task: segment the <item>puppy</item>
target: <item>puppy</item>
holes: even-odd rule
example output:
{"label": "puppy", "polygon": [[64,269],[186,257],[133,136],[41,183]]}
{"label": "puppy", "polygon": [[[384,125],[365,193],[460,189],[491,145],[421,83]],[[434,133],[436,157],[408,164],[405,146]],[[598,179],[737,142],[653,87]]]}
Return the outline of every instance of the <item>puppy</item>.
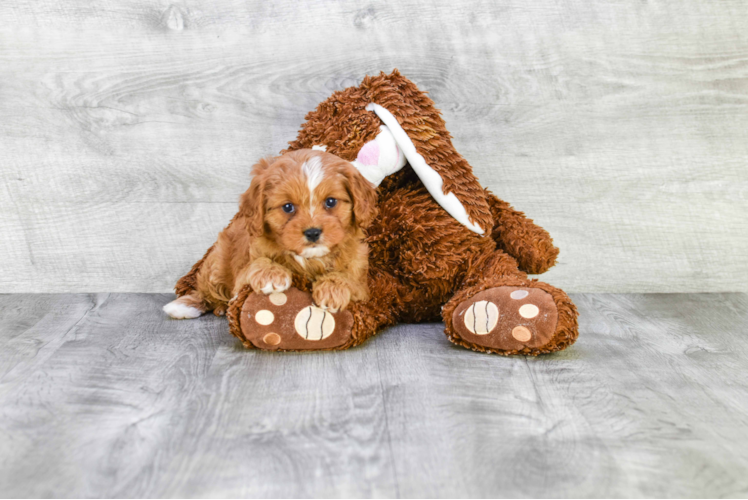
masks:
{"label": "puppy", "polygon": [[293,274],[303,276],[313,282],[313,299],[316,305],[334,312],[345,309],[351,301],[365,300],[368,296],[367,278],[368,252],[363,230],[369,225],[376,213],[376,195],[374,186],[349,162],[323,151],[305,149],[288,153],[279,157],[261,160],[252,169],[253,178],[249,188],[241,197],[236,221],[220,233],[197,276],[197,289],[164,306],[164,311],[174,318],[195,318],[211,310],[217,315],[225,314],[230,300],[247,284],[255,291],[267,294],[284,291],[291,286]]}

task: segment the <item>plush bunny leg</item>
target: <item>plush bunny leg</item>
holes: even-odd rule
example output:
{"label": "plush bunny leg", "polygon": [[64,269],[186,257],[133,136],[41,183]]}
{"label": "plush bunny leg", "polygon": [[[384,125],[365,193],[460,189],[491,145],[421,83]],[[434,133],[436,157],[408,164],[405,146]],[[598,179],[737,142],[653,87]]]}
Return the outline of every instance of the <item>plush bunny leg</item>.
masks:
{"label": "plush bunny leg", "polygon": [[529,279],[517,269],[515,261],[502,252],[498,251],[482,265],[471,270],[462,287],[444,307],[442,312],[448,338],[454,343],[478,351],[509,355],[515,354],[534,355],[554,352],[566,348],[576,340],[578,333],[576,308],[567,295],[562,291],[545,283]]}
{"label": "plush bunny leg", "polygon": [[402,284],[390,274],[374,271],[369,276],[370,299],[363,302],[353,302],[343,311],[335,312],[317,307],[313,303],[311,293],[291,287],[284,292],[265,295],[252,292],[250,287],[245,287],[229,305],[228,318],[231,333],[242,341],[245,347],[282,351],[326,350],[342,350],[362,343],[385,327],[396,323],[402,308],[400,301]]}

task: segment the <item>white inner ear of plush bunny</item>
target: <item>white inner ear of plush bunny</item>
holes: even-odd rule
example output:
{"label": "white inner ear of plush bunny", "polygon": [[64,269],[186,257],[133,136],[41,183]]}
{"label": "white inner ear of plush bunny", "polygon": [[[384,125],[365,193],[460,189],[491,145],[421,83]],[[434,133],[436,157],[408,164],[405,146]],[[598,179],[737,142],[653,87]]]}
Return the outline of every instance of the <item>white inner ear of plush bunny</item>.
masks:
{"label": "white inner ear of plush bunny", "polygon": [[[401,149],[398,146],[394,137],[387,126],[381,125],[379,133],[374,140],[370,141],[364,145],[358,153],[357,159],[351,162],[361,173],[366,179],[376,186],[380,185],[384,178],[400,170],[406,164],[407,160]],[[313,145],[312,150],[327,151],[327,145]]]}
{"label": "white inner ear of plush bunny", "polygon": [[385,177],[394,173],[403,168],[407,161],[403,151],[399,148],[393,135],[387,126],[381,125],[379,133],[374,140],[367,143],[362,147],[357,156],[357,159],[352,162],[355,167],[360,171],[365,178],[377,186],[383,181]]}
{"label": "white inner ear of plush bunny", "polygon": [[[484,235],[484,230],[479,226],[469,221],[468,215],[464,206],[453,192],[443,194],[443,179],[425,160],[417,151],[414,145],[397,120],[387,109],[371,102],[365,109],[369,111],[374,111],[385,125],[380,126],[380,132],[373,141],[366,143],[359,152],[357,158],[352,163],[361,173],[368,180],[377,186],[388,176],[402,169],[407,160],[433,198],[454,218],[473,232]],[[312,149],[326,151],[326,146],[315,145]]]}

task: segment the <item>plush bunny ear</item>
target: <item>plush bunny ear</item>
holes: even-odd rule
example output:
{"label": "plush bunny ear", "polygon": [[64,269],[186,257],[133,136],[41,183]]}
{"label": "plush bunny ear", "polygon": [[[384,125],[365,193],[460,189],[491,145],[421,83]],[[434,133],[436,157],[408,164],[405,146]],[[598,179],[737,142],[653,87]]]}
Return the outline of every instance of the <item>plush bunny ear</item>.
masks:
{"label": "plush bunny ear", "polygon": [[398,171],[403,168],[407,161],[402,150],[398,145],[394,137],[386,125],[381,125],[379,133],[374,140],[367,142],[358,153],[357,158],[352,163],[368,181],[377,186],[388,176]]}
{"label": "plush bunny ear", "polygon": [[[371,149],[378,149],[378,143],[386,144],[389,140],[394,140],[397,149],[407,160],[431,195],[452,217],[472,231],[484,236],[485,230],[475,222],[471,221],[466,208],[453,192],[445,193],[443,188],[444,182],[440,174],[435,171],[417,151],[413,142],[400,125],[398,120],[385,108],[373,102],[366,106],[366,110],[374,111],[386,126],[384,131],[379,134],[375,140],[368,143],[364,146],[359,154],[360,159],[362,154],[372,143],[376,143]],[[374,169],[363,169],[354,163],[366,177],[368,171],[372,175],[380,175],[382,168],[378,171]],[[395,171],[383,174],[382,179]],[[374,184],[379,185],[380,180]],[[380,137],[384,138],[380,142]],[[402,164],[397,169],[402,168]]]}

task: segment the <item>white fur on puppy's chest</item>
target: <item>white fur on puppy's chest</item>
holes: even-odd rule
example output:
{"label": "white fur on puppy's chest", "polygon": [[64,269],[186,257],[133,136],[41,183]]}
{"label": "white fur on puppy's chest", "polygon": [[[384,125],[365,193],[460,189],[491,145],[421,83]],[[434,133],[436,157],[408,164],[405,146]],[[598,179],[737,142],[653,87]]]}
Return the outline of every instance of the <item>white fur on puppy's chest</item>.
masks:
{"label": "white fur on puppy's chest", "polygon": [[302,268],[306,268],[307,260],[312,259],[318,258],[326,255],[330,252],[329,248],[324,246],[313,247],[304,249],[301,254],[293,254],[294,259]]}
{"label": "white fur on puppy's chest", "polygon": [[167,313],[171,317],[175,319],[193,319],[202,315],[202,311],[198,309],[179,302],[179,298],[163,306],[163,311]]}
{"label": "white fur on puppy's chest", "polygon": [[304,258],[307,259],[325,256],[330,252],[329,248],[324,246],[317,246],[315,247],[305,248],[300,255]]}

